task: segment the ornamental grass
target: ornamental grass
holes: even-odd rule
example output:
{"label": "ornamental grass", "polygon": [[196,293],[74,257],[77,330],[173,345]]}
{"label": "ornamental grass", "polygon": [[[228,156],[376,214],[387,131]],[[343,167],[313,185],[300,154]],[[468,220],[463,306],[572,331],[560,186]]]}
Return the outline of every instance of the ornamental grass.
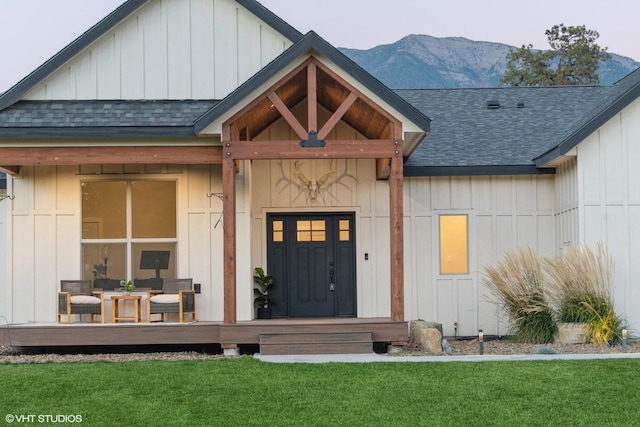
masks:
{"label": "ornamental grass", "polygon": [[547,284],[549,288],[549,294],[557,313],[557,321],[565,323],[585,323],[587,328],[587,340],[594,344],[601,345],[621,342],[622,320],[615,314],[613,299],[613,284],[614,262],[606,249],[601,243],[594,249],[588,246],[566,248],[557,257],[545,259],[544,264],[549,277]]}
{"label": "ornamental grass", "polygon": [[529,248],[506,253],[502,261],[498,262],[495,267],[486,267],[484,284],[491,290],[507,313],[516,336],[520,342],[537,343],[552,342],[557,331],[557,323],[585,323],[587,331],[587,342],[598,345],[612,344],[621,342],[622,319],[615,313],[613,298],[613,279],[614,261],[602,244],[598,244],[595,250],[587,246],[566,248],[556,257],[542,259]]}
{"label": "ornamental grass", "polygon": [[524,248],[514,252],[509,252],[504,255],[503,260],[499,261],[496,266],[485,268],[485,284],[497,298],[511,320],[515,335],[520,342],[531,343],[552,343],[558,328],[550,305],[544,291],[544,277],[541,259],[529,248]]}

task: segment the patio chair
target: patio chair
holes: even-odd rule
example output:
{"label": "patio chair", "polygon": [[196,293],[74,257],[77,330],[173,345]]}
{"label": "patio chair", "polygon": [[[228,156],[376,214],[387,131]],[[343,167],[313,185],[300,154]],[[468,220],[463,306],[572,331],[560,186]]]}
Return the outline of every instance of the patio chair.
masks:
{"label": "patio chair", "polygon": [[66,323],[71,323],[71,316],[74,314],[90,314],[90,318],[91,322],[95,322],[95,315],[100,315],[100,323],[104,323],[104,296],[102,291],[97,291],[93,290],[91,280],[61,280],[61,289],[58,293],[58,310],[57,319],[58,323],[62,323],[62,316],[67,315]]}
{"label": "patio chair", "polygon": [[195,308],[195,292],[193,288],[192,279],[163,279],[163,290],[151,290],[147,292],[147,322],[151,322],[151,316],[156,313],[161,315],[161,321],[165,320],[165,313],[178,313],[179,317],[179,322],[183,324],[186,315],[191,315],[191,321],[196,321]]}

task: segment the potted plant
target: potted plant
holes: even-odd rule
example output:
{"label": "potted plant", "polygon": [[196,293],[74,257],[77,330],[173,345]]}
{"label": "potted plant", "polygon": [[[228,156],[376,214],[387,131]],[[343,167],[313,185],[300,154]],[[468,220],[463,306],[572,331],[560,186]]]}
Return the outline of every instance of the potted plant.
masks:
{"label": "potted plant", "polygon": [[94,264],[94,268],[92,272],[95,279],[96,278],[97,279],[106,278],[107,270],[107,266],[104,264]]}
{"label": "potted plant", "polygon": [[136,287],[133,281],[131,280],[125,281],[127,280],[121,280],[120,283],[121,286],[119,290],[123,295],[129,295],[134,291]]}
{"label": "potted plant", "polygon": [[253,278],[255,283],[254,290],[254,304],[257,310],[257,319],[270,319],[272,316],[271,309],[269,306],[269,302],[274,298],[270,288],[273,286],[273,280],[272,276],[265,274],[265,273],[262,267],[255,268]]}

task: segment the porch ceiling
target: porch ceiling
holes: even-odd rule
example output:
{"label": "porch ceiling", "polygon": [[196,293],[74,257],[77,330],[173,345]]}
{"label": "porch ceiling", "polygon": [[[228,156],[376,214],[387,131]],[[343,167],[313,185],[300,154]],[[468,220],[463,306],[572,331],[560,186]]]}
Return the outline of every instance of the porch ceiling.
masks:
{"label": "porch ceiling", "polygon": [[[301,102],[313,103],[309,95],[315,96],[317,105],[331,112],[337,111],[345,102],[354,91],[346,82],[334,75],[317,61],[310,61],[318,66],[315,69],[315,76],[309,76],[309,66],[303,66],[293,72],[278,85],[267,92],[273,92],[291,112]],[[392,139],[392,119],[365,99],[359,93],[357,98],[342,115],[341,120],[369,139]],[[243,111],[241,115],[232,121],[236,135],[241,140],[250,140],[266,129],[282,116],[267,95],[256,101],[253,106]],[[316,129],[309,129],[317,132],[327,123],[319,122]],[[296,117],[301,124],[305,125],[301,117]],[[310,81],[316,84],[311,88]]]}

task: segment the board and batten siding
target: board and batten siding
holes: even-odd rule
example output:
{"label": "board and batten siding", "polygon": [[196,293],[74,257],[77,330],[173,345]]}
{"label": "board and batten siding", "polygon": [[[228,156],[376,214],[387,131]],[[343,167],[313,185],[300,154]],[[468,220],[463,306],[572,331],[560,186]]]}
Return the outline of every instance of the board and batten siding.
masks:
{"label": "board and batten siding", "polygon": [[23,99],[35,100],[60,99],[222,99],[293,44],[285,37],[233,0],[156,0],[142,7],[30,90]]}
{"label": "board and batten siding", "polygon": [[578,174],[577,160],[575,156],[567,156],[564,162],[556,166],[556,216],[557,238],[557,247],[562,248],[570,246],[580,245],[579,220]]}
{"label": "board and batten siding", "polygon": [[[425,177],[414,177],[405,179],[405,318],[410,319],[423,319],[442,323],[444,335],[474,336],[480,328],[489,334],[505,334],[507,325],[493,296],[482,282],[484,267],[494,265],[505,252],[527,246],[542,254],[548,255],[555,252],[555,220],[554,216],[555,196],[554,177],[550,175],[532,176]],[[469,274],[440,274],[439,217],[448,214],[468,216],[468,234]]]}
{"label": "board and batten siding", "polygon": [[579,229],[581,242],[592,246],[602,242],[613,257],[615,264],[615,302],[617,313],[626,319],[628,325],[636,331],[640,329],[640,281],[640,207],[640,112],[640,101],[636,100],[611,119],[577,146],[577,169],[580,218]]}
{"label": "board and batten siding", "polygon": [[[8,229],[7,222],[8,214],[11,204],[11,200],[6,199],[0,202],[0,314],[7,312],[7,308],[9,305],[10,297],[8,285],[8,276],[6,273],[6,269],[2,266],[6,266],[10,257],[10,248],[8,244]],[[7,176],[7,194],[11,194],[12,180],[11,176]]]}
{"label": "board and batten siding", "polygon": [[[222,192],[220,166],[142,165],[93,165],[89,166],[49,166],[23,167],[21,176],[12,178],[13,191],[16,195],[6,219],[8,227],[2,227],[6,232],[6,253],[12,256],[0,255],[2,276],[0,282],[3,302],[0,306],[0,315],[5,316],[9,323],[40,322],[55,322],[60,279],[79,279],[82,273],[81,234],[82,223],[80,181],[86,179],[106,180],[123,179],[175,179],[177,183],[178,224],[177,273],[178,277],[189,277],[202,285],[202,293],[196,297],[197,319],[219,321],[223,320],[223,275],[221,199],[207,194]],[[242,171],[237,176],[238,269],[238,320],[249,320],[252,316],[252,278],[249,257],[248,234],[249,226],[245,188],[245,176]],[[105,299],[107,313],[111,313],[108,294]]]}
{"label": "board and batten siding", "polygon": [[[528,245],[543,254],[552,254],[555,250],[555,185],[553,176],[534,176],[426,178],[405,178],[404,191],[405,305],[405,320],[423,319],[442,323],[446,335],[455,335],[454,321],[458,326],[457,335],[476,335],[479,327],[489,334],[506,334],[505,322],[481,280],[482,267],[494,264],[505,251]],[[390,317],[389,228],[389,182],[375,180],[375,162],[371,160],[303,160],[296,163],[292,160],[253,161],[251,167],[252,265],[266,265],[266,214],[277,212],[328,212],[353,211],[356,216],[357,317]],[[469,227],[469,275],[440,275],[439,258],[439,216],[443,214],[467,215]],[[328,171],[334,171],[327,182],[331,185],[322,189],[315,203],[310,201],[295,175],[297,169],[310,179],[318,179]]]}

